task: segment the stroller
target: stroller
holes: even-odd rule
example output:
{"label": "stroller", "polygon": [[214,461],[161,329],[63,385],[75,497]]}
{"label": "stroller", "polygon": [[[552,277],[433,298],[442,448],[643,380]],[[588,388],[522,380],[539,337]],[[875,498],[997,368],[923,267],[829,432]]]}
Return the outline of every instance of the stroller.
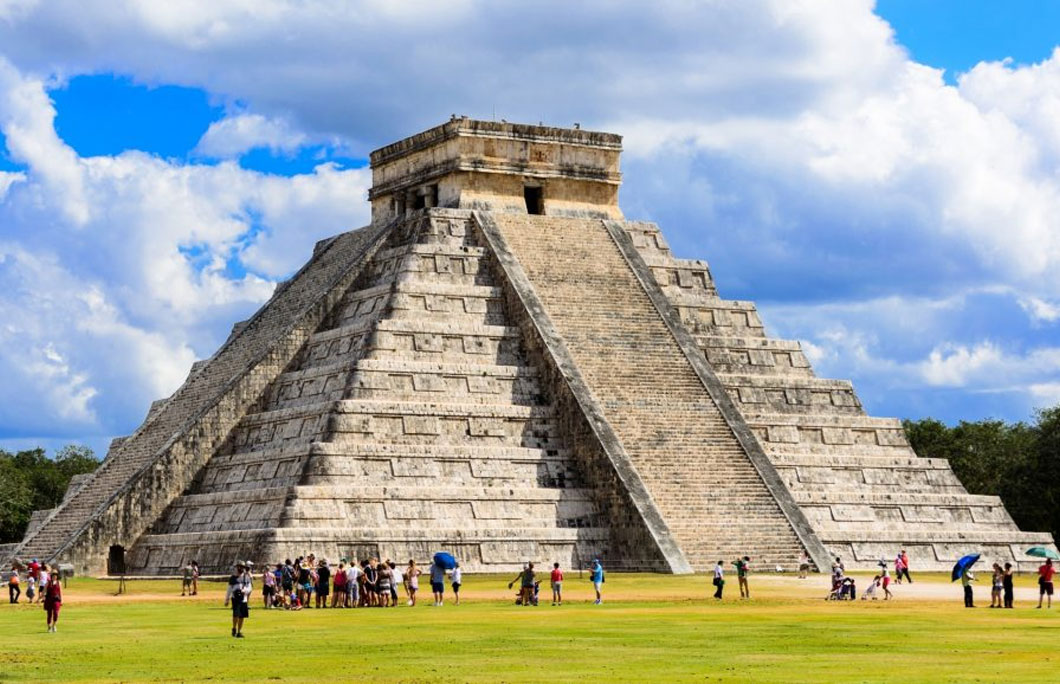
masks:
{"label": "stroller", "polygon": [[825,600],[856,600],[856,590],[855,579],[848,577],[843,578],[837,577],[833,579],[832,589]]}
{"label": "stroller", "polygon": [[[532,596],[528,605],[537,606],[539,598],[539,590],[541,582],[542,581],[538,580],[534,582]],[[522,593],[521,591],[516,594],[515,605],[523,605],[522,598]]]}

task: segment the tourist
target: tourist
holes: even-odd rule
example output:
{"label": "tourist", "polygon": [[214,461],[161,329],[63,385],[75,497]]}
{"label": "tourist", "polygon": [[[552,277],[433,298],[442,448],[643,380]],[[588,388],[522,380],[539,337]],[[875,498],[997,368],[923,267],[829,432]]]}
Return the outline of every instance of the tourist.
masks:
{"label": "tourist", "polygon": [[345,607],[347,594],[346,588],[347,576],[345,559],[341,560],[333,578],[333,588],[331,608]]}
{"label": "tourist", "polygon": [[900,550],[900,555],[902,563],[902,568],[901,573],[910,584],[913,582],[909,573],[910,563],[908,555],[904,549]]}
{"label": "tourist", "polygon": [[453,569],[450,574],[450,580],[454,595],[454,605],[459,605],[460,601],[459,593],[462,582],[462,571],[458,562],[456,562]]}
{"label": "tourist", "polygon": [[1051,610],[1051,602],[1054,589],[1053,584],[1053,579],[1055,572],[1052,559],[1047,559],[1043,565],[1039,567],[1038,571],[1039,577],[1038,581],[1040,591],[1038,609],[1042,608],[1043,597],[1047,597],[1047,607]]}
{"label": "tourist", "polygon": [[360,600],[360,567],[354,559],[346,569],[346,608],[357,608],[357,604]]}
{"label": "tourist", "polygon": [[712,597],[718,600],[722,600],[723,596],[723,590],[725,581],[724,579],[723,560],[718,560],[713,570],[713,578],[712,582],[715,588],[715,591]]}
{"label": "tourist", "polygon": [[881,585],[881,575],[876,575],[870,583],[867,589],[862,594],[861,600],[867,600],[871,598],[871,600],[877,600],[876,591]]}
{"label": "tourist", "polygon": [[804,551],[800,553],[799,568],[799,579],[805,579],[808,577],[808,573],[810,569],[810,559],[807,553]]}
{"label": "tourist", "polygon": [[419,587],[419,577],[422,573],[421,569],[417,566],[414,560],[410,558],[405,575],[407,585],[407,589],[409,597],[408,606],[416,606],[417,594]]}
{"label": "tourist", "polygon": [[326,559],[321,559],[317,570],[316,591],[316,608],[328,608],[328,599],[330,592],[330,578],[331,574],[330,569],[327,564]]}
{"label": "tourist", "polygon": [[190,561],[182,568],[182,590],[181,597],[185,596],[191,592],[192,588],[192,582],[193,570]]}
{"label": "tourist", "polygon": [[520,588],[516,604],[526,606],[531,605],[534,582],[534,566],[532,562],[527,562],[523,567],[520,573],[509,583],[508,588],[511,589],[516,582],[520,582]]}
{"label": "tourist", "polygon": [[432,563],[430,570],[430,580],[435,606],[442,606],[444,602],[444,596],[445,568],[436,561]]}
{"label": "tourist", "polygon": [[748,576],[750,569],[750,559],[747,555],[733,562],[737,572],[737,576],[741,599],[750,599],[748,580]]}
{"label": "tourist", "polygon": [[833,578],[838,578],[836,579],[842,580],[845,574],[845,567],[840,557],[837,556],[831,566]]}
{"label": "tourist", "polygon": [[1003,576],[1003,571],[999,563],[994,562],[992,566],[991,583],[991,601],[990,608],[1002,608]]}
{"label": "tourist", "polygon": [[263,600],[265,609],[269,609],[273,607],[275,601],[276,591],[276,576],[273,569],[266,565],[264,565],[262,580],[263,588]]}
{"label": "tourist", "polygon": [[41,565],[37,558],[33,558],[27,567],[28,577],[32,577],[35,581],[39,581],[40,577],[40,573]]}
{"label": "tourist", "polygon": [[970,571],[970,567],[965,567],[961,572],[960,577],[964,594],[964,603],[966,608],[974,608],[974,600],[972,582],[976,581],[974,576]]}
{"label": "tourist", "polygon": [[36,578],[32,575],[27,578],[26,585],[26,596],[28,604],[32,604],[37,595],[36,588]]}
{"label": "tourist", "polygon": [[62,591],[61,582],[57,568],[53,568],[47,579],[46,583],[41,589],[41,593],[43,597],[43,602],[47,620],[47,632],[55,632],[58,630],[56,625],[62,604]]}
{"label": "tourist", "polygon": [[904,565],[902,558],[902,552],[896,555],[894,563],[895,565],[895,584],[901,584],[903,575]]}
{"label": "tourist", "polygon": [[36,603],[43,603],[44,599],[44,588],[50,580],[51,575],[55,573],[55,568],[51,568],[45,564],[41,564],[37,580],[37,585],[38,589]]}
{"label": "tourist", "polygon": [[21,593],[20,579],[18,567],[13,565],[11,575],[8,582],[9,592],[9,602],[12,604],[17,604]]}
{"label": "tourist", "polygon": [[197,595],[197,591],[199,578],[201,573],[199,565],[196,560],[191,560],[192,570],[192,588],[191,595],[193,596]]}
{"label": "tourist", "polygon": [[393,576],[387,562],[380,562],[377,567],[377,579],[378,607],[389,607],[391,602],[392,592],[391,592]]}
{"label": "tourist", "polygon": [[552,592],[552,606],[562,605],[562,588],[563,574],[559,563],[555,561],[550,577],[550,584]]}
{"label": "tourist", "polygon": [[296,562],[298,589],[298,600],[302,607],[307,607],[312,585],[312,574],[304,559],[300,557]]}
{"label": "tourist", "polygon": [[285,559],[284,563],[276,565],[280,571],[280,586],[283,597],[283,602],[285,607],[290,607],[290,598],[294,592],[294,586],[295,574],[292,561],[289,559]]}
{"label": "tourist", "polygon": [[242,629],[245,620],[249,615],[249,599],[252,594],[252,580],[246,563],[241,561],[236,564],[235,572],[229,579],[229,585],[225,600],[226,608],[231,602],[232,610],[232,637],[243,638]]}
{"label": "tourist", "polygon": [[890,600],[893,596],[892,592],[888,589],[891,582],[891,578],[887,563],[887,561],[881,559],[880,563],[881,569],[879,577],[881,586],[882,586],[884,593],[884,600]]}
{"label": "tourist", "polygon": [[1003,587],[1004,607],[1010,609],[1014,607],[1014,581],[1012,564],[1008,562],[1004,563],[1003,579]]}
{"label": "tourist", "polygon": [[[390,593],[392,602],[392,607],[397,607],[399,598],[398,585],[404,585],[404,578],[402,572],[397,568],[396,563],[388,559],[386,563],[389,569],[391,577]],[[459,603],[458,598],[457,596],[457,603]]]}
{"label": "tourist", "polygon": [[374,606],[377,598],[376,593],[377,571],[375,564],[374,559],[370,559],[362,563],[363,576],[364,580],[362,604],[366,606]]}
{"label": "tourist", "polygon": [[596,598],[593,604],[598,605],[602,603],[602,585],[605,581],[605,575],[600,558],[595,558],[590,567],[590,580],[594,587]]}

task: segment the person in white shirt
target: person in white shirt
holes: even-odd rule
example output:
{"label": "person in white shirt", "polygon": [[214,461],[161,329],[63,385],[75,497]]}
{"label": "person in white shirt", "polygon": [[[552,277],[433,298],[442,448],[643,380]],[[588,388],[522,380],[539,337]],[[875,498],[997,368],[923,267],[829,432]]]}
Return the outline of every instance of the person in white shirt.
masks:
{"label": "person in white shirt", "polygon": [[348,607],[354,608],[359,606],[360,595],[358,579],[361,573],[361,570],[355,558],[346,569],[347,579],[346,589],[348,597]]}
{"label": "person in white shirt", "polygon": [[723,561],[719,560],[716,564],[713,571],[713,583],[716,588],[716,590],[713,596],[716,600],[721,600],[723,597],[724,578]]}
{"label": "person in white shirt", "polygon": [[462,571],[458,562],[457,562],[454,567],[450,572],[450,580],[455,596],[454,605],[459,605],[460,601],[459,593],[462,582]]}
{"label": "person in white shirt", "polygon": [[243,638],[242,629],[244,621],[249,615],[249,601],[252,591],[252,579],[246,563],[239,561],[236,566],[235,573],[230,577],[225,599],[225,607],[231,603],[233,616],[232,625],[232,637]]}
{"label": "person in white shirt", "polygon": [[398,602],[398,585],[404,585],[404,578],[401,571],[394,562],[388,560],[387,563],[391,570],[392,577],[391,580],[391,588],[392,606],[397,608]]}

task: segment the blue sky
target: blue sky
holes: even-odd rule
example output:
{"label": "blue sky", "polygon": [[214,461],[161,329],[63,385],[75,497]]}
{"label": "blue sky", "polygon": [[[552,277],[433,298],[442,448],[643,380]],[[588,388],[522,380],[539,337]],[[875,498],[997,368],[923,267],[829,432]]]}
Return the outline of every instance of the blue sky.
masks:
{"label": "blue sky", "polygon": [[[1027,419],[1035,407],[1060,402],[1060,237],[1052,222],[1060,210],[1060,58],[1054,56],[1060,3],[931,2],[846,0],[797,3],[769,0],[712,4],[558,3],[528,15],[517,4],[363,3],[356,12],[270,0],[255,8],[221,1],[192,12],[172,13],[157,4],[122,12],[109,3],[61,1],[0,6],[0,376],[0,448],[85,442],[102,452],[110,438],[135,430],[151,401],[176,389],[194,359],[206,357],[306,258],[317,239],[367,223],[368,151],[447,119],[450,113],[606,129],[625,135],[623,207],[628,217],[658,221],[678,255],[709,260],[723,296],[757,301],[771,334],[802,340],[820,376],[851,378],[870,413],[908,417]],[[459,44],[439,39],[460,30]]]}

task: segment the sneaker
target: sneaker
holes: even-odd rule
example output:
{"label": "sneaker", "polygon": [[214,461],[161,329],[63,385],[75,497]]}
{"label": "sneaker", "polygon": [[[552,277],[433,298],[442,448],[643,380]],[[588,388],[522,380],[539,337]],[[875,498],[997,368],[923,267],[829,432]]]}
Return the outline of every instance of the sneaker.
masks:
{"label": "sneaker", "polygon": [[594,605],[598,605],[601,604],[602,601],[599,599],[598,599],[594,601]]}
{"label": "sneaker", "polygon": [[236,632],[237,633],[235,628],[232,628],[231,632],[231,636],[234,637],[236,636]]}
{"label": "sneaker", "polygon": [[236,635],[235,634],[236,638],[244,638],[244,635],[240,632],[239,631]]}

